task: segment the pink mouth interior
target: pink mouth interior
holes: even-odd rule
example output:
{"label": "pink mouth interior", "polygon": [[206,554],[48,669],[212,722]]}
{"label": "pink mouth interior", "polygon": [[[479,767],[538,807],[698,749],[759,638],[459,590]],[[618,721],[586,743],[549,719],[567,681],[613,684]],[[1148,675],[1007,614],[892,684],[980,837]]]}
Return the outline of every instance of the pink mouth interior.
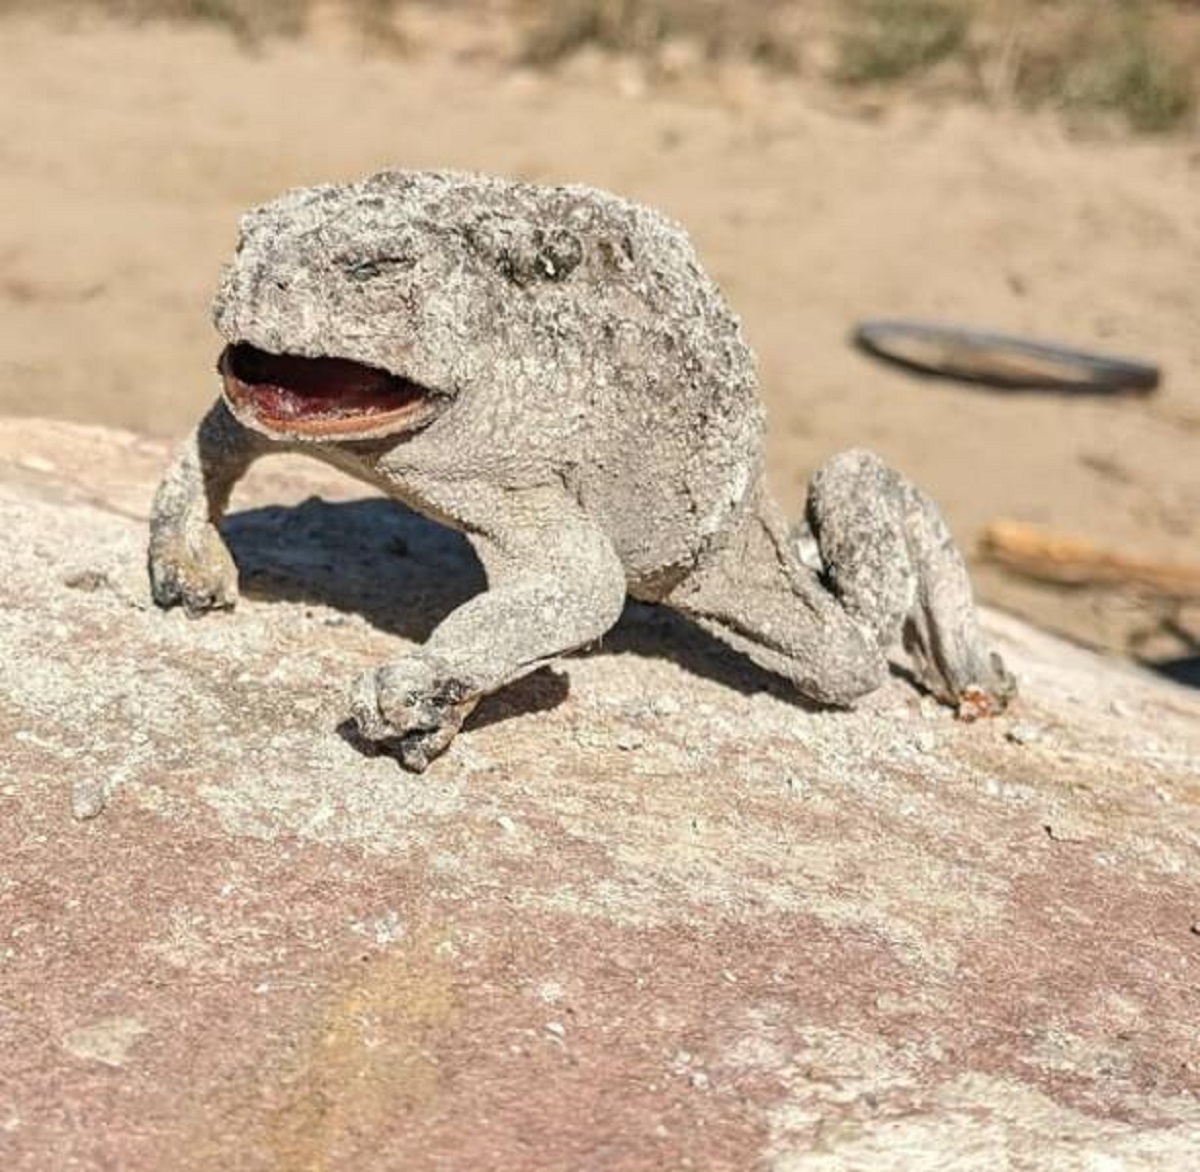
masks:
{"label": "pink mouth interior", "polygon": [[260,420],[285,430],[322,431],[337,432],[357,422],[368,424],[407,414],[428,396],[424,387],[374,367],[341,358],[311,358],[265,352],[245,342],[226,347],[219,362],[228,396],[236,406],[251,409]]}

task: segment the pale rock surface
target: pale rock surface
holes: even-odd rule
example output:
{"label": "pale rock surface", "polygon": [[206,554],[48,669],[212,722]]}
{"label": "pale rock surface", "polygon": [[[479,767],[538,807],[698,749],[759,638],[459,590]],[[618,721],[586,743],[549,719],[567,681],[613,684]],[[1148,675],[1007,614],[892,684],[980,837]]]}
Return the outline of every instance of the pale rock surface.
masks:
{"label": "pale rock surface", "polygon": [[429,631],[437,618],[480,586],[479,572],[460,540],[312,464],[264,463],[240,490],[227,531],[243,575],[238,611],[195,621],[150,607],[144,576],[145,514],[168,449],[125,433],[26,419],[0,423],[0,533],[0,1166],[11,1172],[49,1169],[766,1168],[777,1172],[876,1169],[1161,1169],[1193,1166],[1200,1143],[1200,698],[991,614],[986,626],[1023,685],[1011,716],[965,726],[898,677],[854,713],[817,712],[680,621],[636,606],[606,643],[487,700],[446,755],[418,778],[361,749],[345,729],[347,681]]}

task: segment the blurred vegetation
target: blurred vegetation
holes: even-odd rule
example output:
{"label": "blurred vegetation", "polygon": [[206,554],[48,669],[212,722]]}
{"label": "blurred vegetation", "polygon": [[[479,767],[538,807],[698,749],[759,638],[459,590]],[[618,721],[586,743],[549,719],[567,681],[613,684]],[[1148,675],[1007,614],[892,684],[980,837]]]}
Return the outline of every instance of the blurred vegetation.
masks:
{"label": "blurred vegetation", "polygon": [[783,70],[798,69],[797,38],[789,35],[788,5],[769,0],[558,0],[518,0],[515,9],[524,26],[522,58],[533,65],[552,65],[589,46],[654,61],[670,44],[690,44],[702,60],[749,59]]}
{"label": "blurred vegetation", "polygon": [[823,77],[849,87],[915,87],[940,73],[941,88],[975,98],[1015,102],[1031,107],[1055,106],[1069,113],[1116,113],[1138,131],[1165,131],[1186,123],[1195,110],[1200,82],[1200,0],[678,0],[515,0],[510,6],[524,22],[524,60],[549,67],[588,47],[640,58],[653,69],[672,45],[690,44],[701,62],[746,58],[780,71],[813,73],[812,59]]}
{"label": "blurred vegetation", "polygon": [[[1076,3],[1060,3],[1054,35],[1043,39],[1026,36],[1017,48],[1012,68],[1012,90],[1018,99],[1031,106],[1053,104],[1072,111],[1105,110],[1121,113],[1135,130],[1150,132],[1170,130],[1187,120],[1196,107],[1200,49],[1195,30],[1180,26],[1190,7],[1193,26],[1200,17],[1194,4],[1155,5],[1147,0],[1117,0],[1107,3]],[[1180,32],[1192,35],[1175,40]]]}
{"label": "blurred vegetation", "polygon": [[[220,25],[245,42],[260,42],[272,37],[293,37],[303,34],[318,0],[0,0],[0,11],[36,11],[45,15],[72,16],[92,12],[134,22],[157,20],[198,22]],[[403,0],[341,0],[340,5],[365,32],[383,32],[391,27]]]}
{"label": "blurred vegetation", "polygon": [[841,34],[837,79],[852,84],[894,81],[928,69],[963,49],[971,23],[973,9],[957,0],[861,0],[851,6],[850,26]]}
{"label": "blurred vegetation", "polygon": [[25,0],[0,0],[0,12],[23,10],[51,16],[68,16],[94,12],[136,22],[151,20],[175,20],[198,21],[223,25],[241,38],[250,39],[275,35],[297,35],[303,31],[310,4],[303,0],[279,0],[273,4],[260,0],[41,0],[40,4]]}
{"label": "blurred vegetation", "polygon": [[1060,109],[1068,118],[1116,116],[1138,132],[1166,131],[1192,123],[1200,90],[1200,0],[440,0],[109,0],[0,0],[0,10],[71,14],[94,12],[136,21],[155,19],[201,21],[224,26],[245,43],[302,34],[317,8],[334,9],[362,30],[370,43],[391,49],[401,46],[404,11],[415,8],[468,20],[484,12],[511,33],[496,52],[538,68],[553,68],[585,50],[639,60],[650,78],[732,61],[751,62],[774,71],[820,78],[846,88],[904,92],[929,88],[984,100]]}

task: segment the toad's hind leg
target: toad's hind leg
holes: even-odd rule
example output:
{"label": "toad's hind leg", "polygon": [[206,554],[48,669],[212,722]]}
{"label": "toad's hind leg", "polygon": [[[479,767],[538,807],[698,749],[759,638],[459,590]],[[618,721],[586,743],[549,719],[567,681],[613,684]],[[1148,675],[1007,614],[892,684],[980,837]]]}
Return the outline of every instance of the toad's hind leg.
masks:
{"label": "toad's hind leg", "polygon": [[851,451],[835,457],[812,479],[805,520],[790,533],[762,484],[756,489],[738,527],[722,550],[672,591],[665,601],[764,667],[789,678],[803,694],[819,702],[844,705],[879,686],[886,674],[888,649],[903,637],[920,677],[934,693],[969,717],[1002,709],[1015,688],[999,657],[988,651],[979,630],[965,567],[935,506],[922,493],[867,451]]}

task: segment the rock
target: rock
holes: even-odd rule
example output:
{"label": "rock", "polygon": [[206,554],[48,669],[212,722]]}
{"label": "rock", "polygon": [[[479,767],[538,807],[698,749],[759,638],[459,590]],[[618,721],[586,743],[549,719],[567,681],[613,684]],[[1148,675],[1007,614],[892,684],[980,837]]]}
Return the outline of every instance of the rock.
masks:
{"label": "rock", "polygon": [[1026,746],[1037,744],[1044,741],[1047,736],[1047,730],[1041,725],[1027,721],[1021,721],[1012,725],[1006,732],[1006,739],[1017,745]]}
{"label": "rock", "polygon": [[[416,641],[481,582],[462,541],[314,465],[285,461],[254,471],[226,528],[243,574],[238,610],[198,621],[146,607],[143,518],[167,448],[128,434],[34,420],[0,422],[0,502],[6,554],[0,589],[0,1148],[6,1172],[77,1169],[663,1168],[857,1169],[996,1166],[997,1152],[1023,1167],[1189,1167],[1200,1147],[1200,936],[1200,701],[1194,693],[990,614],[986,625],[1023,684],[1017,721],[1055,732],[1032,752],[1010,743],[1000,721],[963,725],[925,705],[901,677],[851,713],[818,712],[681,622],[635,607],[608,640],[484,702],[452,749],[417,779],[346,732],[345,688],[358,672]],[[658,696],[636,753],[620,749],[613,715],[641,709]],[[100,817],[92,782],[115,778]]]}
{"label": "rock", "polygon": [[71,805],[73,816],[80,821],[85,821],[96,817],[104,811],[110,796],[109,788],[103,780],[90,777],[80,777],[73,783],[71,795]]}

